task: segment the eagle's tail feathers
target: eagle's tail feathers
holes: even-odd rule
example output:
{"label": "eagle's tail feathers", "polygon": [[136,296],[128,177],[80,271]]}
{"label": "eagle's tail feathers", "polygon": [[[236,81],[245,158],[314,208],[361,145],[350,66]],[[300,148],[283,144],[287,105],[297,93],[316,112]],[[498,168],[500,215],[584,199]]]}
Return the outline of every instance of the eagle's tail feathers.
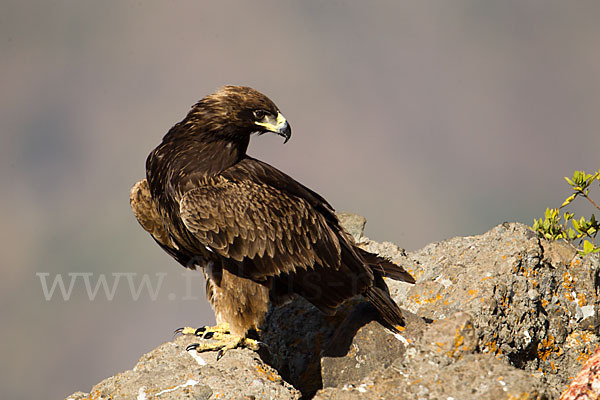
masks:
{"label": "eagle's tail feathers", "polygon": [[386,327],[396,333],[400,333],[398,326],[404,326],[404,321],[401,310],[398,306],[392,299],[387,291],[381,288],[373,286],[368,288],[364,295],[372,305],[376,308]]}
{"label": "eagle's tail feathers", "polygon": [[386,260],[384,263],[370,264],[371,267],[376,270],[380,270],[383,276],[391,279],[405,282],[413,284],[416,282],[413,276],[411,276],[404,268]]}
{"label": "eagle's tail feathers", "polygon": [[366,251],[359,248],[359,252],[367,264],[375,271],[379,272],[383,276],[396,280],[414,284],[415,280],[404,268],[383,257],[377,255]]}

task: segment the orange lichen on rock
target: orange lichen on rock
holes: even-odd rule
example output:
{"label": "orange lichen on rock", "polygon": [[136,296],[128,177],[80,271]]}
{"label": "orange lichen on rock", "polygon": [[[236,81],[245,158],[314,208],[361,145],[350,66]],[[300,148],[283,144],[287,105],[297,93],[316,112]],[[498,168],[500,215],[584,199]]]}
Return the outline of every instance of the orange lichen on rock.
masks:
{"label": "orange lichen on rock", "polygon": [[575,285],[575,281],[572,275],[567,271],[566,270],[563,274],[563,280],[562,284],[563,288],[567,290],[571,290],[574,289]]}
{"label": "orange lichen on rock", "polygon": [[267,370],[263,367],[261,365],[257,365],[255,368],[260,375],[264,375],[267,379],[273,382],[278,382],[282,379],[278,376],[280,375],[275,374],[272,372]]}
{"label": "orange lichen on rock", "polygon": [[585,294],[580,292],[578,292],[576,298],[577,296],[577,302],[580,307],[585,306],[587,303],[587,299],[586,301]]}
{"label": "orange lichen on rock", "polygon": [[546,361],[549,356],[554,352],[557,352],[561,349],[555,344],[555,339],[550,333],[547,338],[541,340],[541,341],[538,345],[537,353],[539,360]]}
{"label": "orange lichen on rock", "polygon": [[[442,294],[438,293],[437,295],[430,297],[425,297],[421,298],[420,294],[416,294],[410,297],[411,300],[420,305],[424,304],[433,303],[437,302],[443,298]],[[434,290],[430,290],[429,293],[432,294]]]}

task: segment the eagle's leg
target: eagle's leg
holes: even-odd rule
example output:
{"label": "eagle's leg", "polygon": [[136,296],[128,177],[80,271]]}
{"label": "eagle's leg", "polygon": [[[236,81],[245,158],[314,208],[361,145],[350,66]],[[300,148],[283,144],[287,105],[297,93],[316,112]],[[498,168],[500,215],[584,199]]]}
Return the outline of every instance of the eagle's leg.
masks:
{"label": "eagle's leg", "polygon": [[243,347],[257,351],[261,342],[247,337],[250,331],[258,332],[258,328],[262,323],[268,309],[269,299],[269,286],[233,274],[225,268],[220,268],[212,262],[203,268],[207,279],[207,297],[215,312],[216,326],[196,329],[192,328],[183,328],[177,332],[213,340],[187,346],[188,351],[193,349],[199,352],[212,351],[218,351],[217,359],[221,358],[226,351],[236,348]]}
{"label": "eagle's leg", "polygon": [[218,360],[229,350],[242,347],[250,349],[255,351],[259,349],[261,343],[256,340],[244,337],[228,334],[218,337],[212,337],[216,339],[214,342],[206,343],[198,343],[192,344],[186,347],[186,351],[192,350],[196,350],[197,352],[216,351],[218,350],[217,359]]}
{"label": "eagle's leg", "polygon": [[209,326],[197,328],[187,327],[176,330],[176,333],[180,333],[184,335],[192,335],[211,340],[210,342],[196,343],[187,346],[186,350],[196,350],[197,352],[218,351],[217,361],[229,350],[236,348],[247,348],[255,351],[259,349],[260,345],[259,341],[243,336],[234,335],[230,331],[229,323],[222,322],[214,326]]}
{"label": "eagle's leg", "polygon": [[203,339],[211,339],[211,342],[199,343],[195,343],[187,346],[186,350],[196,350],[197,352],[218,351],[217,361],[229,350],[236,348],[247,348],[255,351],[260,348],[260,342],[243,336],[238,336],[230,333],[228,323],[224,322],[216,325],[197,328],[187,327],[177,329],[175,333],[180,333],[184,335],[192,335],[200,337]]}

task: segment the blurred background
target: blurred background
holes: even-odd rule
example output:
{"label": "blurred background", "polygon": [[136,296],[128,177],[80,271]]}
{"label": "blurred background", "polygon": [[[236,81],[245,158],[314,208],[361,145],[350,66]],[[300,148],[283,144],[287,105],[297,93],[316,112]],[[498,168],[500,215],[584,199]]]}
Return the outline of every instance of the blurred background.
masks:
{"label": "blurred background", "polygon": [[224,84],[245,84],[271,96],[293,126],[293,138],[285,147],[276,135],[254,138],[249,153],[278,167],[326,197],[337,210],[359,213],[368,219],[367,236],[379,241],[392,241],[410,251],[453,236],[480,234],[507,220],[529,224],[549,206],[558,206],[570,192],[563,178],[577,169],[596,170],[600,167],[600,2],[591,1],[476,1],[294,1],[210,2],[1,0],[0,5],[0,204],[1,228],[0,333],[4,349],[0,385],[5,399],[62,398],[77,390],[89,391],[94,383],[134,365],[139,356],[171,338],[174,329],[186,325],[198,326],[214,322],[199,274],[188,275],[150,239],[134,219],[127,201],[131,185],[144,176],[145,157],[172,125],[182,119],[194,102]]}

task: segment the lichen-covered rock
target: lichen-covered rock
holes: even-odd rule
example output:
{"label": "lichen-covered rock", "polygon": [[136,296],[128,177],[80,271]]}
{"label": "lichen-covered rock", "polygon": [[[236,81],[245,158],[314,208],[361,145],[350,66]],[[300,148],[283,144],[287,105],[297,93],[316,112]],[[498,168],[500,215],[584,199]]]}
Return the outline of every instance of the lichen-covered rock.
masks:
{"label": "lichen-covered rock", "polygon": [[366,249],[385,254],[411,271],[419,281],[411,288],[388,281],[395,299],[406,308],[423,317],[433,320],[441,320],[462,310],[473,316],[473,324],[478,336],[478,349],[483,353],[488,353],[509,364],[535,375],[552,389],[553,397],[563,391],[599,343],[598,331],[599,321],[599,305],[598,290],[600,269],[598,255],[582,258],[566,243],[541,240],[526,226],[516,223],[505,223],[480,236],[454,238],[440,243],[433,243],[418,251],[408,254],[391,244],[378,244],[363,237],[362,244]]}
{"label": "lichen-covered rock", "polygon": [[245,397],[256,399],[300,399],[300,393],[284,381],[274,369],[262,362],[256,353],[245,349],[237,349],[229,351],[217,362],[215,352],[198,354],[194,351],[185,351],[186,346],[196,341],[195,337],[178,337],[174,341],[165,343],[140,358],[134,368],[104,380],[92,388],[89,393],[78,392],[66,398],[71,400],[98,399],[128,399],[149,400],[153,399],[170,400],[192,399],[196,400],[207,399],[237,399]]}
{"label": "lichen-covered rock", "polygon": [[[418,281],[415,285],[387,280],[392,295],[404,310],[406,325],[399,336],[378,325],[374,307],[357,297],[340,307],[336,316],[325,316],[303,298],[270,310],[261,331],[261,340],[265,345],[258,354],[247,350],[232,350],[216,363],[216,353],[194,354],[185,351],[185,346],[196,339],[183,337],[162,345],[142,358],[135,368],[107,379],[95,386],[90,393],[74,393],[70,399],[169,399],[264,398],[295,399],[300,397],[322,399],[394,398],[543,399],[558,398],[598,345],[600,268],[599,255],[580,257],[568,244],[541,240],[526,226],[516,223],[505,223],[482,235],[447,240],[408,254],[392,243],[376,243],[363,236],[364,218],[345,214],[342,219],[364,249],[386,256],[409,270]],[[597,377],[597,370],[588,368],[587,376]]]}
{"label": "lichen-covered rock", "polygon": [[[409,342],[405,337],[393,334],[373,320],[358,330],[349,344],[341,342],[332,342],[332,348],[321,357],[321,374],[323,387],[336,387],[354,383],[360,381],[374,371],[390,366],[395,360],[402,357]],[[334,345],[338,349],[333,349]]]}
{"label": "lichen-covered rock", "polygon": [[[550,394],[543,383],[526,372],[504,363],[490,355],[477,352],[477,336],[470,314],[460,312],[447,318],[436,321],[426,326],[418,326],[408,323],[403,334],[408,342],[406,346],[397,346],[403,351],[394,351],[385,346],[374,351],[384,362],[375,365],[361,364],[360,350],[350,351],[342,360],[349,358],[355,363],[341,361],[331,365],[326,364],[327,357],[323,359],[323,377],[324,389],[318,392],[314,399],[388,399],[409,398],[432,399],[448,398],[461,399],[550,399]],[[359,330],[353,342],[354,349],[372,349],[371,343],[377,343],[392,336],[382,328],[374,329],[377,323],[373,322]],[[342,379],[332,380],[329,375],[336,378],[344,374],[343,369],[359,365],[366,373],[349,375],[354,379]],[[391,354],[387,357],[380,355],[387,352]]]}
{"label": "lichen-covered rock", "polygon": [[363,235],[364,230],[366,223],[366,218],[356,214],[342,212],[337,214],[337,216],[344,229],[353,236],[355,240],[359,240]]}
{"label": "lichen-covered rock", "polygon": [[489,355],[481,354],[468,354],[456,362],[451,362],[442,355],[414,348],[407,351],[407,357],[397,360],[390,367],[375,373],[359,382],[336,388],[326,388],[317,393],[314,400],[387,399],[475,399],[484,400],[515,399],[549,399],[546,390],[541,382],[525,372],[510,366]]}
{"label": "lichen-covered rock", "polygon": [[477,331],[475,330],[472,316],[464,312],[459,312],[447,318],[435,321],[428,326],[416,344],[431,352],[444,355],[451,359],[460,360],[467,354],[471,354],[477,352],[478,338]]}

